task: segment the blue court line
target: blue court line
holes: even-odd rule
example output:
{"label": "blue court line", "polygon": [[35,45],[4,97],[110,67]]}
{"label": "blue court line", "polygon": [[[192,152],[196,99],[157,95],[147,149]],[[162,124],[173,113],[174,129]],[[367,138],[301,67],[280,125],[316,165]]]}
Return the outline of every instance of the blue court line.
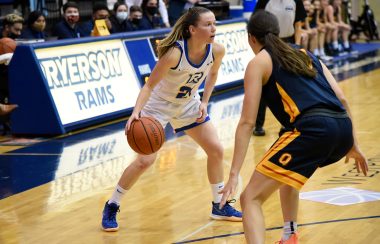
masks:
{"label": "blue court line", "polygon": [[[352,218],[333,220],[321,221],[308,223],[300,224],[298,224],[298,227],[304,226],[315,225],[330,223],[341,222],[351,221],[367,219],[371,219],[380,218],[380,215],[374,215],[376,216],[372,216],[360,217]],[[243,232],[239,232],[237,233],[227,234],[215,236],[206,237],[202,238],[184,241],[178,242],[174,242],[173,244],[191,243],[201,241],[213,239],[228,237],[233,236],[242,235],[245,233]],[[281,225],[280,227],[276,227],[266,228],[266,231],[276,230],[284,228]]]}

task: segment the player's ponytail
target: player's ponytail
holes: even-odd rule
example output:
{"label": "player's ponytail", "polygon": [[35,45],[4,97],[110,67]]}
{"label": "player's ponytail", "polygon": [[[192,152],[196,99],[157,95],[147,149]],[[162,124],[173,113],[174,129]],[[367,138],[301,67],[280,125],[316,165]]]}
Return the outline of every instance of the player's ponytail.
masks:
{"label": "player's ponytail", "polygon": [[189,30],[190,25],[196,25],[199,19],[199,16],[204,13],[209,12],[210,12],[210,10],[202,7],[195,7],[191,8],[179,18],[168,35],[167,37],[160,41],[157,47],[158,55],[160,59],[170,48],[174,46],[175,42],[182,39],[187,39],[191,37]]}
{"label": "player's ponytail", "polygon": [[304,76],[311,77],[316,77],[316,70],[312,68],[312,61],[310,57],[304,52],[295,49],[290,46],[281,40],[278,36],[279,32],[280,32],[277,18],[269,12],[262,10],[257,10],[251,17],[247,26],[248,33],[254,36],[260,44],[271,53],[272,60],[277,63],[285,70],[291,73]]}

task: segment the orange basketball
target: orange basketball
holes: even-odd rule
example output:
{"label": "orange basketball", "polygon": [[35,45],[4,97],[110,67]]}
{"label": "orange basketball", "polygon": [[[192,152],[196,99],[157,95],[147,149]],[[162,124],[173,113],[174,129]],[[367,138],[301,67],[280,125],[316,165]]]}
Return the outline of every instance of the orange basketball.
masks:
{"label": "orange basketball", "polygon": [[159,121],[151,117],[142,117],[138,120],[135,120],[132,122],[129,131],[125,127],[125,131],[129,145],[134,151],[140,154],[148,155],[158,151],[164,143],[165,139],[165,134],[162,126]]}
{"label": "orange basketball", "polygon": [[0,39],[0,55],[8,53],[13,53],[15,51],[16,47],[16,43],[13,39],[6,37]]}

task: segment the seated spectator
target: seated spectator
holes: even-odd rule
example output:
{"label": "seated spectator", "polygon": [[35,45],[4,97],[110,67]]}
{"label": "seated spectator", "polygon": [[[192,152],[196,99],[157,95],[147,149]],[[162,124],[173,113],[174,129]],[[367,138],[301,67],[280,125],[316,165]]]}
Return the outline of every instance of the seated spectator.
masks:
{"label": "seated spectator", "polygon": [[142,8],[143,12],[143,16],[142,21],[149,23],[150,29],[162,28],[165,27],[165,26],[161,17],[158,12],[159,4],[157,0],[143,0],[141,8]]}
{"label": "seated spectator", "polygon": [[45,17],[43,13],[39,11],[34,11],[29,14],[27,21],[27,25],[26,27],[22,32],[22,33],[20,37],[22,39],[41,39],[46,40],[47,36],[47,35],[44,31],[46,26],[46,22]]}
{"label": "seated spectator", "polygon": [[325,52],[325,41],[327,30],[326,23],[325,21],[323,8],[321,6],[321,2],[318,0],[314,0],[313,3],[315,11],[314,14],[316,22],[318,33],[318,48],[319,56],[321,59],[326,61],[331,59],[331,57],[327,56]]}
{"label": "seated spectator", "polygon": [[[7,53],[0,55],[0,124],[2,124],[3,130],[3,136],[8,131],[10,131],[10,117],[7,115],[11,112],[16,108],[17,108],[17,105],[13,104],[8,104],[9,96],[9,87],[8,72],[8,68],[7,66],[10,62],[13,56],[13,53]],[[8,16],[7,24],[3,24],[9,28],[10,23],[13,21],[18,21],[18,18],[16,18]],[[2,45],[1,42],[0,45]]]}
{"label": "seated spectator", "polygon": [[63,5],[63,18],[65,18],[58,23],[57,23],[53,29],[53,35],[58,37],[56,38],[60,39],[77,38],[83,37],[85,36],[85,32],[83,30],[79,25],[79,18],[80,18],[78,5],[74,2],[67,2],[67,3]]}
{"label": "seated spectator", "polygon": [[2,37],[8,37],[12,39],[18,39],[21,34],[23,26],[24,19],[20,16],[15,14],[10,14],[6,15],[3,21]]}
{"label": "seated spectator", "polygon": [[332,0],[332,4],[328,7],[327,12],[328,18],[331,23],[337,28],[337,36],[333,38],[333,47],[336,48],[338,47],[338,42],[340,36],[342,38],[344,51],[351,51],[349,40],[349,36],[351,29],[350,25],[346,24],[342,19],[342,7],[341,9],[342,1],[340,0]]}
{"label": "seated spectator", "polygon": [[101,2],[97,3],[93,6],[92,19],[88,21],[83,24],[83,28],[86,36],[91,36],[94,29],[96,19],[97,20],[99,20],[104,19],[106,23],[109,33],[113,33],[113,29],[112,24],[109,19],[110,15],[110,12],[107,5],[104,3]]}
{"label": "seated spectator", "polygon": [[146,20],[144,21],[142,17],[143,17],[143,15],[141,7],[134,5],[135,6],[131,6],[129,12],[129,16],[126,25],[126,30],[129,31],[133,31],[146,30],[151,29],[151,27],[150,23]]}
{"label": "seated spectator", "polygon": [[[3,24],[2,37],[7,37],[13,39],[14,39],[18,38],[21,34],[23,26],[23,18],[15,14],[9,14],[4,17]],[[9,54],[5,54],[1,55],[0,70],[0,103],[8,103],[9,94],[8,81],[8,69],[7,65],[10,61],[12,54],[7,53]]]}
{"label": "seated spectator", "polygon": [[[158,0],[158,11],[164,23],[165,27],[169,28],[170,27],[168,14],[168,10],[165,3],[167,1],[162,0]],[[125,0],[126,5],[129,6],[137,6],[141,7],[142,5],[142,0]],[[170,0],[171,3],[174,0]]]}
{"label": "seated spectator", "polygon": [[110,18],[109,18],[112,25],[113,34],[114,33],[126,32],[127,30],[128,11],[128,7],[125,3],[121,3],[117,2],[114,4],[113,13]]}
{"label": "seated spectator", "polygon": [[315,11],[314,7],[309,0],[304,0],[303,2],[305,10],[306,10],[307,16],[304,21],[304,29],[305,31],[308,36],[308,41],[307,43],[303,43],[303,45],[307,50],[311,51],[314,55],[319,56],[318,41],[318,33],[315,15],[314,16]]}
{"label": "seated spectator", "polygon": [[321,4],[324,22],[324,23],[326,27],[325,48],[327,55],[334,56],[338,55],[339,54],[338,45],[338,30],[336,25],[334,25],[333,21],[333,17],[331,17],[331,14],[327,14],[333,12],[333,7],[329,4],[329,0],[321,0]]}

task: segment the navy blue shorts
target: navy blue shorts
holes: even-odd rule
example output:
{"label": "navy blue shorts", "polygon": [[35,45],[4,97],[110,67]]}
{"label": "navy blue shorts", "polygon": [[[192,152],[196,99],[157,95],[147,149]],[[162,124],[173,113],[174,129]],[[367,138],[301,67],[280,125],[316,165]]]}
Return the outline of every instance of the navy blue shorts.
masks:
{"label": "navy blue shorts", "polygon": [[257,165],[256,170],[265,175],[285,184],[289,185],[299,190],[306,182],[316,170],[319,167],[323,167],[338,161],[346,155],[353,145],[352,123],[348,116],[341,118],[330,117],[322,115],[311,116],[303,117],[294,123],[295,129],[281,135],[266,153],[260,163]]}

